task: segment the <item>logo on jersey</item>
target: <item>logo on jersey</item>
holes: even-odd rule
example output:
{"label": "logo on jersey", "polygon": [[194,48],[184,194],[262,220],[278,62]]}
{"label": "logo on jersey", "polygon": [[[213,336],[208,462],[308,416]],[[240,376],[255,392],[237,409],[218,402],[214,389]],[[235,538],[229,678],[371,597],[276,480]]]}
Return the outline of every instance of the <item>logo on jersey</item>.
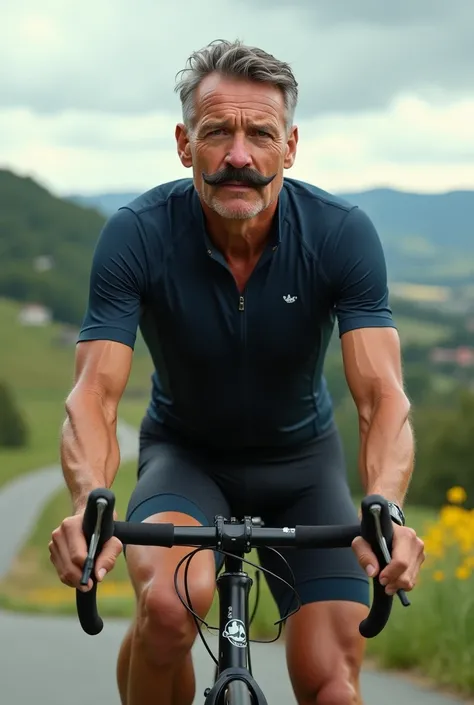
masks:
{"label": "logo on jersey", "polygon": [[240,620],[236,619],[233,619],[228,621],[223,632],[223,636],[229,640],[232,645],[238,647],[243,648],[247,646],[247,639],[245,627],[244,623]]}
{"label": "logo on jersey", "polygon": [[283,298],[286,303],[294,303],[297,299],[299,297],[295,296],[291,296],[289,293],[288,295],[284,295]]}

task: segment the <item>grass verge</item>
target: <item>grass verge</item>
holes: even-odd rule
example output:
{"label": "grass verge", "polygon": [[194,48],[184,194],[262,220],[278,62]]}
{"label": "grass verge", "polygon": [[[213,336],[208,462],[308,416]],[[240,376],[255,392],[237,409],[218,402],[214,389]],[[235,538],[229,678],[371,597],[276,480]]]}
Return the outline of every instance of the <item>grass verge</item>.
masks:
{"label": "grass verge", "polygon": [[25,399],[21,397],[19,403],[27,421],[30,432],[29,444],[26,448],[13,449],[0,448],[0,486],[12,480],[18,476],[34,469],[58,462],[60,429],[64,416],[64,405],[61,399],[57,397],[46,399]]}

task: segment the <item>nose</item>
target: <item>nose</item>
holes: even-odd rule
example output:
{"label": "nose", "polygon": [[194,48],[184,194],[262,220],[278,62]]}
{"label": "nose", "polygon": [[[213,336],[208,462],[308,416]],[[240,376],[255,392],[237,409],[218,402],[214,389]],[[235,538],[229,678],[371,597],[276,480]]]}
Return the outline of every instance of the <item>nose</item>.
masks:
{"label": "nose", "polygon": [[233,139],[232,145],[230,150],[226,156],[225,160],[226,164],[233,166],[235,168],[242,168],[251,166],[252,161],[243,136],[236,134]]}

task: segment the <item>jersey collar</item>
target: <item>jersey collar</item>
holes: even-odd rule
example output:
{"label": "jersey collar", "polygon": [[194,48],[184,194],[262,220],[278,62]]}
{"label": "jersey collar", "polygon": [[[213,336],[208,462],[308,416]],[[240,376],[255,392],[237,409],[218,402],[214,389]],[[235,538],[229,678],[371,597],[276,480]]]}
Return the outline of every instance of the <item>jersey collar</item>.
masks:
{"label": "jersey collar", "polygon": [[[288,197],[285,180],[278,196],[278,202],[272,227],[272,231],[269,243],[269,247],[274,250],[278,248],[282,240],[283,226],[286,210]],[[200,225],[206,250],[210,255],[216,247],[209,237],[207,232],[203,210],[196,188],[192,185],[192,207],[193,213]]]}

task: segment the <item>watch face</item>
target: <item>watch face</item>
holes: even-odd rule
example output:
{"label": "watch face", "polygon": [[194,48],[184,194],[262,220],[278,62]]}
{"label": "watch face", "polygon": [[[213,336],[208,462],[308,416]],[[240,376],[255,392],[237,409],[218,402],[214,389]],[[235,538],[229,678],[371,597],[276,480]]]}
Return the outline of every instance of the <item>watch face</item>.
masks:
{"label": "watch face", "polygon": [[404,515],[402,511],[398,506],[393,503],[390,502],[389,505],[390,513],[392,517],[395,521],[401,525],[405,525],[405,519]]}

